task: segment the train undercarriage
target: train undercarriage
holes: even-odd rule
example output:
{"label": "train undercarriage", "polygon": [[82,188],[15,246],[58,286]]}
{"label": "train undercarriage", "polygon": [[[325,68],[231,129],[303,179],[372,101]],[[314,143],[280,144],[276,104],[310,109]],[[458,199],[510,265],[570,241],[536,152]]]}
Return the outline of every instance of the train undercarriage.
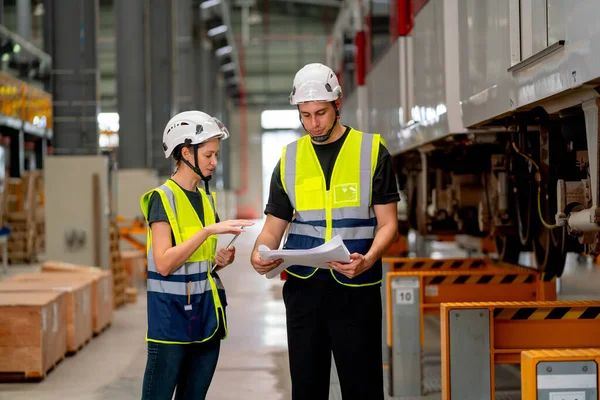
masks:
{"label": "train undercarriage", "polygon": [[407,196],[407,211],[405,224],[422,235],[464,234],[481,237],[492,236],[495,241],[499,260],[517,264],[521,252],[532,252],[537,269],[559,277],[563,271],[567,252],[574,252],[595,255],[600,253],[600,226],[598,152],[598,99],[592,99],[582,104],[551,113],[540,107],[508,116],[468,133],[450,136],[412,151],[403,153],[394,158],[400,186]]}

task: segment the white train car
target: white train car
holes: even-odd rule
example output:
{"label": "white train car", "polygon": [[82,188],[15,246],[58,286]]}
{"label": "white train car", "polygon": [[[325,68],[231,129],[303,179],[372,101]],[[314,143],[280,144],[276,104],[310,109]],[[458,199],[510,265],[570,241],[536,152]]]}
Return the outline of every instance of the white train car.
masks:
{"label": "white train car", "polygon": [[[357,87],[368,93],[365,100],[342,104],[342,115],[368,115],[357,128],[383,134],[394,159],[399,182],[408,199],[407,224],[421,233],[466,233],[471,235],[495,237],[500,259],[516,263],[521,251],[533,251],[538,269],[561,275],[567,251],[600,253],[600,222],[598,153],[600,78],[600,26],[594,22],[600,11],[600,0],[429,0],[394,0],[388,12],[391,38],[385,51],[372,63],[367,60],[364,82]],[[354,17],[338,21],[333,36],[350,32],[376,32],[374,1],[356,1],[346,3]],[[363,62],[357,40],[356,64]],[[335,63],[336,57],[330,57],[336,67],[343,69],[348,63]],[[332,44],[330,54],[344,51]]]}

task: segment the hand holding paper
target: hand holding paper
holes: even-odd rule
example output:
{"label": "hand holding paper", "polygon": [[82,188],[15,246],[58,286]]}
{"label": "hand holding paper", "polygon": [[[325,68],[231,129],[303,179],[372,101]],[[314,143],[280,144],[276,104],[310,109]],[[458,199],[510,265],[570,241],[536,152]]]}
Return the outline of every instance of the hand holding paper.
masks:
{"label": "hand holding paper", "polygon": [[300,265],[318,268],[331,269],[327,262],[351,263],[350,254],[339,235],[322,245],[312,249],[294,250],[271,250],[266,246],[262,245],[257,248],[261,259],[268,260],[283,259],[283,262],[276,268],[266,274],[267,278],[271,279],[279,274],[283,270],[292,265]]}

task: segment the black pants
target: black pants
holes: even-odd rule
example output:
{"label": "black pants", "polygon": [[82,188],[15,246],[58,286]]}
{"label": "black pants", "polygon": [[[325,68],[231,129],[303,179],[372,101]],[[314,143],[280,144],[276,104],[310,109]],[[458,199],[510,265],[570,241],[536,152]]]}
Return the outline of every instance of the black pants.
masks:
{"label": "black pants", "polygon": [[286,308],[288,345],[292,384],[292,400],[328,400],[329,396],[331,357],[333,353],[344,400],[383,400],[382,333],[382,316],[380,286],[358,287],[346,287],[334,281],[325,281],[312,278],[305,280],[291,277],[283,286],[283,297]]}

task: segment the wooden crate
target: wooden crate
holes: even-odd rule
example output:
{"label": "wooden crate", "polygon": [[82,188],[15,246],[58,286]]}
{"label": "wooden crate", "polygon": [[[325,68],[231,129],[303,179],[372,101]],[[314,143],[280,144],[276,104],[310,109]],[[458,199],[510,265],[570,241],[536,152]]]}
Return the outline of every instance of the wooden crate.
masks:
{"label": "wooden crate", "polygon": [[33,379],[40,380],[64,358],[67,348],[66,329],[67,301],[65,293],[60,291],[43,291],[33,292],[7,291],[0,293],[0,380],[11,381]]}
{"label": "wooden crate", "polygon": [[133,287],[137,288],[142,286],[146,278],[145,253],[138,250],[120,250],[122,266],[126,274],[125,282],[127,287]]}
{"label": "wooden crate", "polygon": [[86,281],[82,279],[73,279],[69,281],[50,278],[54,274],[46,273],[33,273],[25,274],[15,275],[0,282],[0,291],[13,291],[17,290],[26,291],[53,290],[65,292],[67,299],[67,353],[75,353],[87,343],[92,337],[93,327],[92,300],[92,280]]}
{"label": "wooden crate", "polygon": [[[101,268],[90,266],[85,266],[55,261],[47,261],[41,265],[41,271],[45,273],[58,273],[59,276],[69,272],[72,276],[67,279],[79,279],[79,274],[83,275],[83,279],[91,279],[92,283],[93,333],[98,334],[111,324],[113,316],[113,299],[114,295],[113,290],[113,279],[111,271],[101,269]],[[65,279],[61,277],[58,279]]]}

